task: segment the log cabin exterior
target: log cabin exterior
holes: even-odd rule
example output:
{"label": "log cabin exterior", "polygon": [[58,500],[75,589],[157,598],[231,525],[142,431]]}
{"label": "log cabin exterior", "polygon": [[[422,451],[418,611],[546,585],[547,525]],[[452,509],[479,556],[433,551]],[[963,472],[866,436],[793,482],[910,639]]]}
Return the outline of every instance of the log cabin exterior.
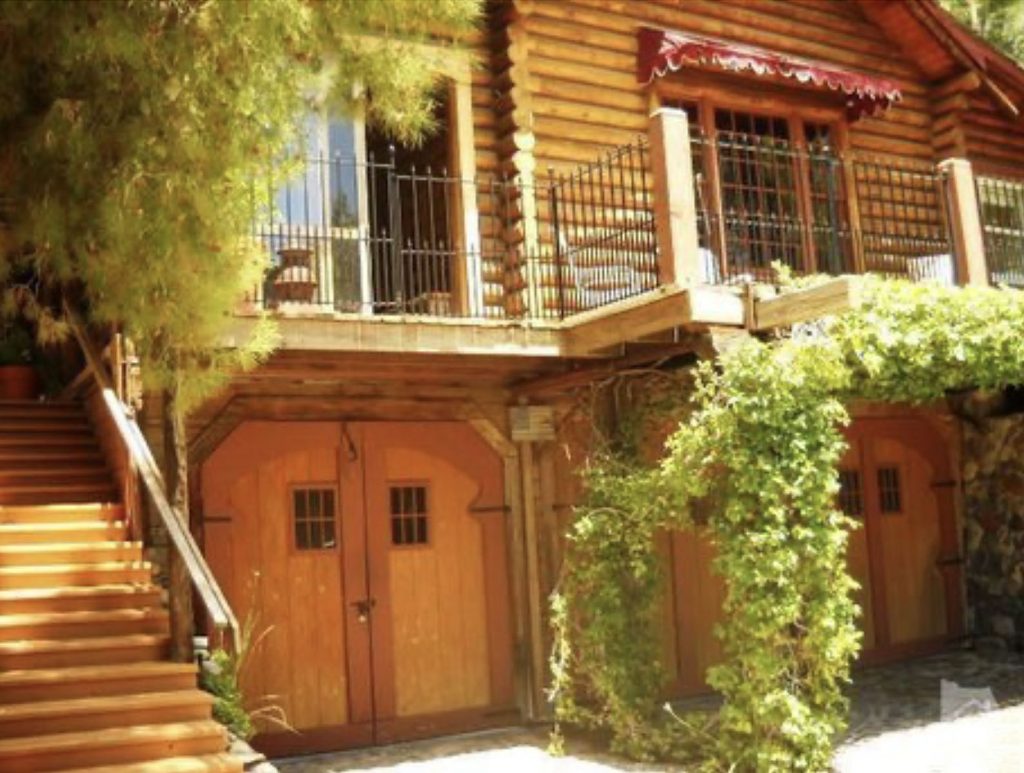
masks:
{"label": "log cabin exterior", "polygon": [[[1024,285],[1024,71],[958,27],[929,0],[494,0],[479,35],[437,59],[445,87],[438,137],[420,149],[393,148],[358,119],[310,118],[310,158],[301,175],[261,197],[254,220],[276,266],[240,305],[234,324],[241,334],[265,308],[278,316],[283,345],[265,366],[240,376],[190,418],[191,527],[237,616],[265,630],[244,684],[254,705],[272,695],[299,734],[263,730],[262,747],[277,754],[381,743],[544,716],[547,652],[546,599],[554,584],[589,433],[572,411],[577,390],[631,368],[710,357],[737,337],[798,322],[856,301],[848,280],[778,299],[765,289],[775,260],[801,273],[880,273],[931,282]],[[850,567],[863,584],[865,661],[905,657],[950,645],[984,628],[965,592],[960,422],[946,407],[858,406],[841,472],[840,505],[866,525],[851,538]],[[709,567],[713,548],[698,534],[674,534],[664,544],[670,579],[663,636],[674,696],[703,692],[705,670],[720,654],[712,632],[723,589]],[[156,447],[162,429],[154,417],[145,426]]]}

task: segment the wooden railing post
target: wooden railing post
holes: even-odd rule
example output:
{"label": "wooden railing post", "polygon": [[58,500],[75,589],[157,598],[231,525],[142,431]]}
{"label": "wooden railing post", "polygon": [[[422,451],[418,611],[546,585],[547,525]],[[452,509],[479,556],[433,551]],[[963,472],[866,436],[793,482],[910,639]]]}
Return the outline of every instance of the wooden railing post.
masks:
{"label": "wooden railing post", "polygon": [[984,249],[984,242],[977,196],[971,164],[967,159],[954,158],[940,161],[939,168],[946,178],[946,191],[955,256],[958,282],[965,285],[984,286],[989,285]]}
{"label": "wooden railing post", "polygon": [[687,114],[682,110],[660,107],[650,115],[649,134],[654,182],[654,202],[656,229],[659,245],[659,276],[661,284],[683,286],[704,283],[698,245],[697,216],[688,120]]}

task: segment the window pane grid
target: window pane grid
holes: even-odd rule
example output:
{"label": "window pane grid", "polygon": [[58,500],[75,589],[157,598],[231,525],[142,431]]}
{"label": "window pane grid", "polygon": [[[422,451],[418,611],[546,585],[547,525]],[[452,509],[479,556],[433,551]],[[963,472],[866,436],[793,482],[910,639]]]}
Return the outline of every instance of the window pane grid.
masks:
{"label": "window pane grid", "polygon": [[902,511],[899,468],[893,467],[880,467],[877,471],[879,494],[879,506],[882,513],[897,513]]}
{"label": "window pane grid", "polygon": [[334,490],[327,488],[298,488],[293,491],[293,526],[296,550],[333,549],[336,545],[336,503]]}
{"label": "window pane grid", "polygon": [[839,497],[839,508],[847,515],[853,517],[860,517],[863,512],[863,505],[861,491],[861,481],[859,471],[854,469],[842,469],[839,473],[840,486]]}
{"label": "window pane grid", "polygon": [[429,542],[427,490],[425,486],[417,485],[391,486],[389,491],[392,546],[423,545]]}
{"label": "window pane grid", "polygon": [[803,266],[802,231],[797,184],[797,156],[789,135],[788,121],[775,117],[754,115],[718,108],[715,113],[723,215],[731,273],[771,274],[771,262],[778,260],[798,270]]}

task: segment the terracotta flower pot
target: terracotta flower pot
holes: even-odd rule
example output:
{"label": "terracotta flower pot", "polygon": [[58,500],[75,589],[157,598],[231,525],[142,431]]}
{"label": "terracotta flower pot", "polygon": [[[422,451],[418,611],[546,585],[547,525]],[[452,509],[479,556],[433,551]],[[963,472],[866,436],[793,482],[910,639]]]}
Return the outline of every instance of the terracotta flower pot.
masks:
{"label": "terracotta flower pot", "polygon": [[305,248],[282,248],[277,251],[281,261],[281,266],[273,282],[275,298],[280,302],[301,303],[310,303],[314,298],[317,286],[317,282],[312,270],[311,265],[313,255],[312,250]]}
{"label": "terracotta flower pot", "polygon": [[35,400],[39,395],[41,387],[39,377],[35,369],[29,365],[2,365],[0,369],[0,399],[15,400]]}

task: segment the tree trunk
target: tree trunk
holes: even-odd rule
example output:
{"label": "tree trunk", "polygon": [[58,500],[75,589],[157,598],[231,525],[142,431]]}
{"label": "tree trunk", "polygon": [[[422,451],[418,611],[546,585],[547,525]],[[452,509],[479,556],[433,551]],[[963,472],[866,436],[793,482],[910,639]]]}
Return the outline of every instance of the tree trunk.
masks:
{"label": "tree trunk", "polygon": [[[187,441],[183,416],[179,408],[178,387],[177,382],[165,395],[163,406],[164,432],[164,472],[168,497],[176,515],[181,519],[185,528],[189,529],[189,515]],[[194,624],[191,581],[184,563],[172,545],[169,557],[169,595],[171,626],[171,655],[176,660],[184,662],[192,660]]]}

